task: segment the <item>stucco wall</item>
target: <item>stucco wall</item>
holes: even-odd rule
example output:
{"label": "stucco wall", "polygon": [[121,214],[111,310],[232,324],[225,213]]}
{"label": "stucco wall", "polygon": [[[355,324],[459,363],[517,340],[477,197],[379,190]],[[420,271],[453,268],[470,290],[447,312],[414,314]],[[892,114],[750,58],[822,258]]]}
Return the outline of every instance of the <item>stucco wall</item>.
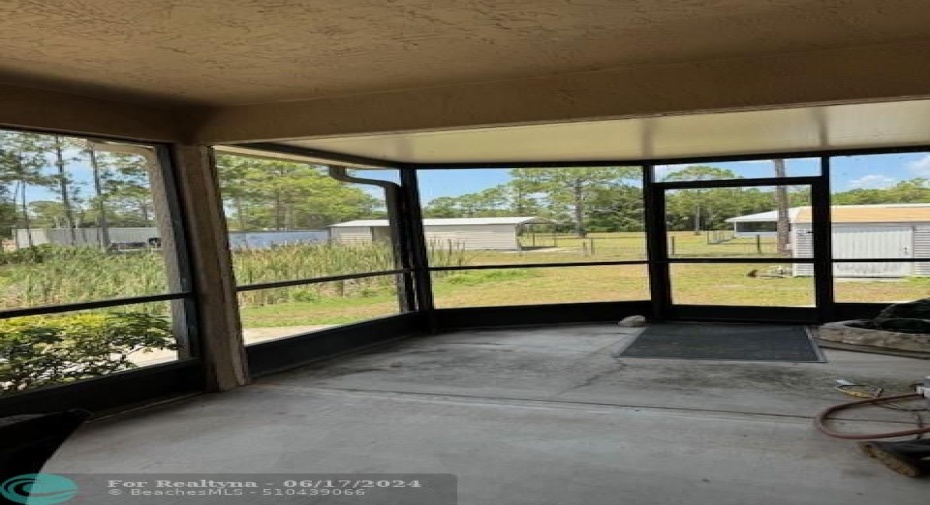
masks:
{"label": "stucco wall", "polygon": [[10,86],[0,85],[0,127],[11,127],[68,132],[90,135],[109,136],[148,141],[181,141],[190,134],[175,121],[175,116],[171,109],[91,98],[83,96]]}

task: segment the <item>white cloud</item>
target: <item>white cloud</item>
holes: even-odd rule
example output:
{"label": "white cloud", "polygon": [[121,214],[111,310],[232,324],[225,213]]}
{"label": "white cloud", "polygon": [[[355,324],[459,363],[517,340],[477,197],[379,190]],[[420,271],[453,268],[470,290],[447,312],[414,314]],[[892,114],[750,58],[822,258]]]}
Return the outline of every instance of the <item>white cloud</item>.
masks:
{"label": "white cloud", "polygon": [[930,155],[926,155],[918,160],[908,163],[908,167],[910,171],[919,176],[924,177],[930,177]]}
{"label": "white cloud", "polygon": [[870,174],[859,178],[851,180],[847,183],[848,187],[852,189],[882,189],[887,188],[895,184],[897,180],[888,176],[877,174]]}
{"label": "white cloud", "polygon": [[763,159],[765,160],[752,160],[742,161],[739,163],[754,164],[766,164],[770,165],[772,164],[772,160],[768,159]]}

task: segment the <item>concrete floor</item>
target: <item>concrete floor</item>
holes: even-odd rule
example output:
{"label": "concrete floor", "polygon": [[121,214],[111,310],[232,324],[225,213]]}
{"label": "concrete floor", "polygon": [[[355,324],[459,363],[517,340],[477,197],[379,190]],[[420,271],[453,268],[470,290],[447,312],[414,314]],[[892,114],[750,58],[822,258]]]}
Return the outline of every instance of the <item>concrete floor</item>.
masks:
{"label": "concrete floor", "polygon": [[[836,378],[879,385],[897,392],[930,372],[930,361],[827,350],[828,363],[780,363],[700,361],[614,358],[638,331],[608,324],[551,328],[456,332],[436,337],[412,339],[260,380],[255,385],[219,395],[206,395],[87,426],[72,438],[45,469],[51,472],[199,472],[300,473],[413,472],[452,473],[458,477],[461,504],[689,504],[866,504],[927,505],[930,480],[903,478],[859,454],[853,443],[826,438],[811,427],[810,416],[824,407],[849,400],[832,389]],[[879,409],[849,415],[838,427],[870,432],[910,428],[914,421],[900,413]]]}

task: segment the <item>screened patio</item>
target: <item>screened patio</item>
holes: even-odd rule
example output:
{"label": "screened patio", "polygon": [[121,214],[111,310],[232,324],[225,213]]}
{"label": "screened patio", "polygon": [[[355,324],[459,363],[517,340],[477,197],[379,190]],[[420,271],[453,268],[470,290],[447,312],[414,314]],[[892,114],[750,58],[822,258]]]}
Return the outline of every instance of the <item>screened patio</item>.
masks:
{"label": "screened patio", "polygon": [[[707,503],[776,503],[788,487],[796,503],[918,503],[926,490],[917,482],[902,484],[810,430],[803,417],[834,401],[831,380],[856,377],[898,389],[925,372],[922,360],[829,351],[826,363],[778,364],[640,360],[613,356],[637,334],[615,324],[627,316],[643,316],[651,323],[808,325],[872,317],[888,304],[927,297],[930,229],[912,222],[883,247],[841,247],[837,206],[930,204],[930,104],[925,6],[920,2],[848,2],[841,11],[820,2],[740,2],[655,6],[603,1],[584,6],[558,0],[485,5],[450,3],[233,2],[17,3],[4,10],[4,64],[0,64],[0,276],[4,374],[0,378],[0,412],[7,415],[81,408],[96,417],[52,462],[53,471],[394,471],[458,473],[461,503],[544,503],[557,476],[591,484],[585,503],[612,503],[644,481],[632,503],[681,501],[697,486]],[[423,227],[433,219],[498,219],[536,217],[545,229],[507,231],[507,247],[482,246],[487,237],[438,236]],[[681,423],[684,457],[668,470],[681,484],[662,490],[663,446]],[[536,463],[547,478],[517,489],[522,471],[485,490],[478,481]],[[334,224],[379,222],[369,241],[342,242],[332,234]],[[767,225],[733,232],[734,219],[773,212]],[[776,223],[799,208],[806,209],[803,234]],[[847,421],[864,430],[893,418],[863,416]],[[397,444],[374,435],[381,414]],[[847,279],[839,271],[900,272]],[[709,473],[690,470],[709,460]]]}

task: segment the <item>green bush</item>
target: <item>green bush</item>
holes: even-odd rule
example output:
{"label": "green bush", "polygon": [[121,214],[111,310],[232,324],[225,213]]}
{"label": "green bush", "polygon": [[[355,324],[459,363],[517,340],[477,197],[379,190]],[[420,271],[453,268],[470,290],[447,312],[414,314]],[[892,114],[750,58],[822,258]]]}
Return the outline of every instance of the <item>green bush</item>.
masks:
{"label": "green bush", "polygon": [[129,358],[135,352],[177,348],[169,320],[165,318],[142,313],[112,312],[61,316],[31,316],[0,321],[0,393],[8,393],[95,377],[137,367]]}

